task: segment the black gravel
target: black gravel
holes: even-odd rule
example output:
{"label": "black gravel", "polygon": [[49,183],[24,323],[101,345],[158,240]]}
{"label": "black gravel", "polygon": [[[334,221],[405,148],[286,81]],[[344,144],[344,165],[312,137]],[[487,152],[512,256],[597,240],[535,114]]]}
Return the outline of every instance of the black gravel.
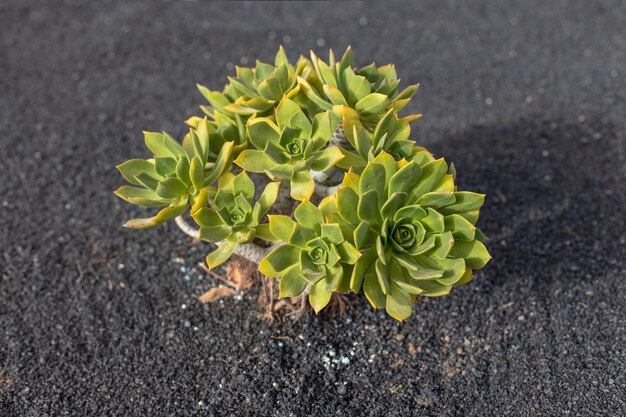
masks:
{"label": "black gravel", "polygon": [[[63,1],[2,0],[0,14],[0,416],[175,415],[342,416],[622,416],[626,414],[626,76],[626,5],[623,1],[417,2],[339,2],[335,3]],[[194,85],[197,81],[218,89],[236,64],[270,59],[281,42],[293,57],[312,48],[324,54],[329,46],[340,52],[351,43],[361,64],[394,62],[405,83],[423,83],[411,110],[426,114],[413,130],[418,142],[456,163],[461,187],[489,194],[480,223],[489,236],[493,260],[471,285],[456,289],[451,296],[420,303],[411,319],[401,325],[362,301],[340,319],[310,316],[299,322],[271,325],[256,316],[255,293],[211,305],[202,305],[194,298],[217,283],[196,266],[207,251],[169,226],[143,232],[121,229],[124,219],[147,213],[116,198],[110,192],[122,183],[113,165],[143,153],[141,129],[184,132],[183,120],[203,102]]]}

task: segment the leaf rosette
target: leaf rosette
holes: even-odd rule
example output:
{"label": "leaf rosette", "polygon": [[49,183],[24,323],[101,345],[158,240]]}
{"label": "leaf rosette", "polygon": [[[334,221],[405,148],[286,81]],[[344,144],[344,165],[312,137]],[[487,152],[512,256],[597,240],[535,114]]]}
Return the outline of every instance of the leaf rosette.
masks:
{"label": "leaf rosette", "polygon": [[320,210],[308,201],[303,201],[294,212],[295,221],[285,215],[269,215],[270,232],[285,244],[274,250],[260,262],[259,271],[270,277],[280,277],[280,297],[292,297],[300,295],[310,284],[309,301],[317,313],[328,304],[333,292],[340,291],[349,277],[343,273],[360,258],[360,253],[350,242],[345,239],[338,224],[325,222]]}
{"label": "leaf rosette", "polygon": [[350,146],[346,148],[341,148],[344,158],[337,163],[337,167],[359,173],[364,169],[368,162],[373,159],[383,151],[393,156],[395,160],[407,159],[411,156],[415,147],[415,142],[410,139],[410,123],[422,116],[420,115],[413,115],[401,118],[390,109],[375,126],[372,132],[368,131],[361,123],[356,111],[346,106],[335,106],[335,112],[341,115],[342,123],[346,139]]}
{"label": "leaf rosette", "polygon": [[[249,146],[244,118],[238,114],[230,117],[218,112],[214,112],[207,116],[203,117],[193,116],[187,119],[184,123],[196,130],[205,128],[212,140],[209,143],[209,155],[217,155],[226,143],[232,142],[233,144],[229,159],[229,165],[243,150],[248,148]],[[183,137],[182,146],[190,152],[193,148],[193,137],[191,131]]]}
{"label": "leaf rosette", "polygon": [[250,242],[255,236],[270,241],[277,240],[271,233],[267,223],[262,224],[261,220],[274,203],[278,195],[280,182],[268,183],[257,201],[253,203],[255,188],[254,183],[244,171],[237,175],[228,172],[219,177],[218,188],[210,187],[202,189],[198,198],[191,210],[192,217],[200,227],[199,233],[200,239],[210,242],[221,242],[217,249],[206,257],[206,261],[210,268],[218,266],[226,261],[235,251],[239,244]]}
{"label": "leaf rosette", "polygon": [[349,172],[344,178],[343,187],[323,201],[320,206],[329,219],[339,224],[346,236],[351,235],[355,246],[362,254],[352,270],[350,288],[357,293],[362,289],[374,308],[383,308],[396,319],[403,320],[411,315],[413,302],[420,296],[439,296],[448,294],[453,287],[467,283],[472,279],[472,271],[483,267],[491,258],[483,243],[487,239],[475,226],[485,195],[455,190],[454,177],[443,158],[436,160],[422,148],[418,148],[410,159],[397,162],[384,151],[367,164],[361,175]]}
{"label": "leaf rosette", "polygon": [[131,185],[124,185],[114,192],[119,197],[130,203],[146,207],[164,207],[154,217],[131,219],[123,225],[132,228],[149,228],[170,220],[185,213],[190,204],[194,204],[201,190],[215,183],[218,178],[229,166],[233,143],[217,140],[218,146],[212,146],[212,141],[216,138],[210,134],[206,119],[195,129],[191,128],[188,138],[182,145],[165,132],[144,132],[145,144],[154,156],[148,159],[131,159],[116,167],[121,174]]}
{"label": "leaf rosette", "polygon": [[325,171],[334,166],[344,156],[337,146],[327,147],[328,142],[338,123],[338,118],[328,111],[317,114],[311,121],[297,103],[285,97],[276,110],[274,119],[261,117],[250,120],[248,124],[248,132],[250,141],[257,149],[244,150],[234,162],[242,168],[248,171],[258,173],[264,173],[274,180],[290,180],[291,197],[300,201],[309,199],[314,192],[315,186],[310,171]]}
{"label": "leaf rosette", "polygon": [[317,57],[315,53],[311,51],[311,62],[313,71],[306,71],[298,78],[303,94],[313,103],[323,110],[331,110],[336,106],[344,106],[354,110],[362,125],[371,131],[384,116],[388,112],[398,113],[405,107],[417,90],[418,85],[411,85],[399,93],[397,89],[400,81],[397,77],[395,68],[392,64],[378,67],[373,63],[360,69],[355,69],[352,51],[349,46],[341,60],[336,61],[331,49],[328,63]]}
{"label": "leaf rosette", "polygon": [[295,66],[290,63],[281,45],[274,61],[274,65],[261,62],[257,60],[254,68],[236,66],[236,77],[229,77],[229,82],[222,92],[212,91],[203,86],[198,85],[201,94],[209,101],[210,105],[202,108],[208,114],[221,113],[229,117],[234,118],[236,114],[246,118],[254,115],[261,116],[272,113],[274,109],[284,97],[292,97],[299,93],[300,88],[296,78],[311,64],[304,57],[300,57]]}

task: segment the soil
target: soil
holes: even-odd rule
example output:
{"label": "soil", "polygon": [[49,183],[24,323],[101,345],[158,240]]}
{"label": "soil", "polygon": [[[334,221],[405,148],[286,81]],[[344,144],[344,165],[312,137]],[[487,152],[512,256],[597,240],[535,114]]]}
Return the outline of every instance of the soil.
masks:
{"label": "soil", "polygon": [[[555,416],[626,416],[626,31],[626,3],[619,1],[440,2],[256,2],[40,1],[4,0],[0,12],[0,416]],[[203,103],[194,83],[220,88],[235,65],[271,60],[279,44],[284,44],[291,58],[314,48],[324,56],[329,46],[339,53],[351,43],[360,64],[393,62],[404,84],[419,82],[423,85],[408,110],[425,114],[413,130],[417,142],[455,163],[461,188],[488,193],[479,225],[489,236],[493,260],[470,284],[415,306],[414,315],[402,325],[360,299],[339,318],[309,314],[299,321],[270,323],[256,315],[258,290],[205,305],[195,298],[220,282],[198,267],[209,247],[191,241],[171,224],[144,232],[122,229],[123,220],[149,212],[120,201],[111,192],[123,183],[113,166],[129,158],[144,155],[141,130],[165,130],[179,137],[186,130],[182,122]]]}

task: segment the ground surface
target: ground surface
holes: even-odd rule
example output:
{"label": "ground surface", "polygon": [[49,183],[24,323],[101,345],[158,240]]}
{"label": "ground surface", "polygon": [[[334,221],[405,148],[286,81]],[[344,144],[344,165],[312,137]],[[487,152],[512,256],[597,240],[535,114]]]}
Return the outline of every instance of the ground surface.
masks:
{"label": "ground surface", "polygon": [[[531,416],[535,415],[618,416],[626,415],[626,123],[626,7],[624,1],[478,2],[361,3],[353,2],[302,4],[281,3],[103,2],[7,0],[0,7],[0,416],[124,415],[387,416]],[[205,306],[194,299],[216,282],[195,266],[207,252],[168,226],[140,233],[119,227],[126,218],[145,213],[120,201],[110,192],[122,183],[113,165],[143,153],[141,129],[184,132],[182,121],[202,103],[194,82],[220,88],[235,64],[270,58],[282,42],[291,55],[353,45],[361,64],[394,62],[405,83],[423,83],[411,110],[426,113],[413,131],[418,142],[456,163],[462,187],[488,193],[480,225],[489,236],[493,260],[471,285],[455,290],[452,296],[417,304],[413,318],[401,325],[362,301],[339,320],[310,316],[299,322],[270,325],[255,316],[254,296]]]}

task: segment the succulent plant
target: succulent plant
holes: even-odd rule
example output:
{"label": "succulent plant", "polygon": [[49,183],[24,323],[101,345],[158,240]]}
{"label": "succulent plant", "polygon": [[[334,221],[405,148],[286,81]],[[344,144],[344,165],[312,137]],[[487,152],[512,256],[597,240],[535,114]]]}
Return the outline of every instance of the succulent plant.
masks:
{"label": "succulent plant", "polygon": [[270,277],[280,277],[280,297],[292,297],[300,295],[310,285],[309,301],[317,313],[328,304],[333,292],[346,290],[348,281],[344,275],[344,269],[358,260],[361,255],[359,251],[345,239],[338,224],[325,222],[320,210],[310,202],[304,201],[294,211],[295,221],[285,215],[269,215],[269,227],[272,234],[285,244],[272,251],[259,265],[259,271]]}
{"label": "succulent plant", "polygon": [[394,66],[392,64],[378,67],[373,63],[360,69],[355,69],[352,50],[349,46],[340,61],[336,62],[331,49],[328,64],[317,57],[315,53],[311,51],[311,61],[314,73],[306,72],[298,78],[302,91],[309,99],[323,110],[330,110],[337,106],[344,106],[354,110],[358,116],[363,126],[371,131],[387,112],[398,113],[405,107],[417,90],[418,85],[410,86],[398,93],[397,88],[399,84]]}
{"label": "succulent plant", "polygon": [[277,240],[271,233],[267,223],[261,224],[261,220],[274,203],[278,195],[280,182],[272,182],[267,184],[259,199],[253,204],[255,185],[245,171],[237,175],[227,172],[219,178],[217,190],[213,187],[203,188],[191,210],[192,217],[200,227],[199,234],[200,239],[210,242],[222,242],[215,251],[209,254],[206,259],[210,268],[216,267],[226,261],[235,251],[239,244],[250,242],[255,236],[270,241]]}
{"label": "succulent plant", "polygon": [[411,315],[411,304],[420,296],[438,296],[448,294],[453,286],[463,285],[472,279],[472,271],[483,267],[491,258],[483,244],[485,237],[475,226],[485,195],[455,190],[454,177],[443,158],[435,160],[424,150],[418,150],[412,159],[396,162],[392,156],[383,151],[367,165],[361,174],[347,173],[341,189],[320,204],[328,220],[339,224],[346,236],[351,235],[355,246],[362,254],[352,270],[350,289],[357,293],[362,289],[374,308],[383,308],[396,319],[403,320]]}
{"label": "succulent plant", "polygon": [[[211,105],[201,106],[205,116],[188,118],[189,131],[180,143],[166,133],[145,132],[145,143],[154,156],[148,159],[132,159],[117,167],[128,183],[114,193],[130,203],[162,209],[153,217],[128,220],[124,225],[133,228],[151,227],[172,219],[186,233],[218,246],[205,260],[212,269],[236,253],[258,265],[262,274],[279,279],[280,297],[306,296],[317,313],[326,306],[334,293],[363,292],[373,308],[385,309],[390,316],[402,321],[412,314],[412,305],[420,296],[433,297],[448,294],[452,288],[472,281],[474,271],[485,266],[491,257],[485,246],[486,236],[475,226],[485,195],[457,190],[455,167],[435,157],[411,138],[410,124],[422,115],[398,116],[417,90],[417,84],[398,92],[399,82],[393,65],[377,66],[372,64],[357,70],[350,47],[338,62],[330,51],[328,64],[311,52],[311,61],[301,56],[293,66],[281,46],[272,65],[257,61],[255,68],[237,67],[237,73],[220,93],[198,86]],[[182,217],[188,212],[200,228],[195,230]],[[264,179],[267,184],[255,200],[255,191]],[[287,190],[288,184],[291,199],[281,193]],[[258,174],[254,182],[247,173]],[[293,213],[293,200],[300,201]]]}
{"label": "succulent plant", "polygon": [[123,225],[132,228],[146,228],[153,227],[183,214],[190,204],[194,204],[202,189],[213,184],[228,167],[233,142],[219,141],[219,146],[212,147],[212,136],[209,131],[206,119],[199,123],[197,129],[191,129],[187,139],[182,145],[166,133],[144,132],[145,144],[154,156],[148,159],[132,159],[116,167],[120,173],[132,186],[125,185],[116,190],[115,194],[130,203],[146,207],[164,207],[154,217],[131,219]]}
{"label": "succulent plant", "polygon": [[248,117],[253,115],[261,116],[271,112],[283,98],[297,94],[300,88],[297,82],[297,78],[309,63],[305,58],[301,57],[294,68],[289,62],[284,50],[281,45],[275,59],[274,66],[257,60],[255,68],[236,67],[236,77],[229,77],[229,82],[222,92],[212,91],[203,86],[198,85],[200,92],[209,102],[210,106],[203,109],[207,114],[213,115],[216,111],[233,118],[237,115]]}
{"label": "succulent plant", "polygon": [[[240,115],[234,115],[233,118],[217,112],[212,115],[211,121],[206,117],[193,116],[184,121],[187,125],[195,129],[199,128],[201,124],[206,124],[206,128],[212,139],[210,142],[210,153],[216,155],[226,142],[233,142],[229,163],[233,161],[241,152],[249,147],[245,123],[243,119]],[[182,139],[183,147],[187,148],[191,148],[193,144],[190,132]]]}
{"label": "succulent plant", "polygon": [[338,106],[337,112],[342,115],[342,121],[345,137],[351,148],[341,148],[344,158],[337,163],[338,167],[347,171],[349,169],[356,172],[361,172],[367,163],[382,152],[386,152],[390,154],[397,160],[410,157],[415,146],[415,142],[409,138],[410,134],[410,123],[421,116],[415,115],[400,118],[390,109],[375,126],[372,132],[363,127],[356,111],[346,106]]}
{"label": "succulent plant", "polygon": [[311,121],[294,101],[284,98],[276,109],[275,116],[276,124],[272,119],[259,117],[249,121],[248,126],[249,141],[258,149],[244,150],[234,162],[242,168],[248,171],[258,173],[264,173],[274,180],[289,180],[291,187],[291,197],[297,200],[308,200],[314,192],[315,186],[310,171],[324,171],[335,165],[344,156],[338,147],[325,147],[338,123],[337,117],[328,111],[320,113]]}

